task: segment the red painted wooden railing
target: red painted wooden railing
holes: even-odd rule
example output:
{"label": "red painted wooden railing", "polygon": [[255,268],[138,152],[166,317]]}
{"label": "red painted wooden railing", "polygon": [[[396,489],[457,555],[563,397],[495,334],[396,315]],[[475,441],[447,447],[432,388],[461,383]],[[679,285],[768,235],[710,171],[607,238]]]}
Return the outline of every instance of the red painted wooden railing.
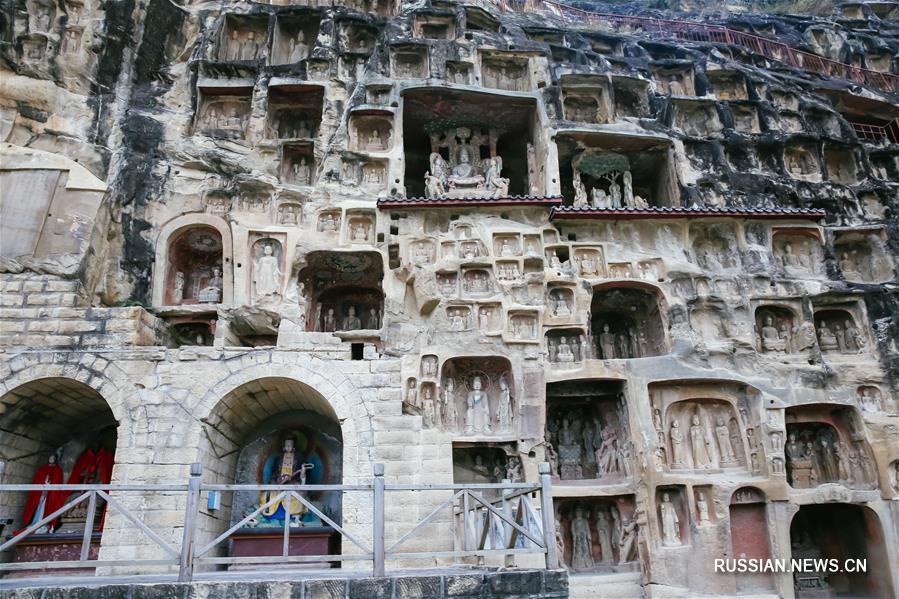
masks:
{"label": "red painted wooden railing", "polygon": [[544,11],[575,25],[603,24],[633,32],[660,33],[682,39],[693,41],[732,44],[777,61],[808,71],[831,77],[839,78],[892,93],[899,93],[899,75],[870,70],[846,64],[794,48],[786,44],[760,36],[720,26],[688,21],[671,20],[603,13],[584,10],[552,0],[479,0],[490,3],[504,11],[529,12]]}
{"label": "red painted wooden railing", "polygon": [[863,123],[850,122],[857,136],[862,139],[877,142],[886,141],[890,143],[899,143],[899,119],[896,119],[884,125],[875,125]]}

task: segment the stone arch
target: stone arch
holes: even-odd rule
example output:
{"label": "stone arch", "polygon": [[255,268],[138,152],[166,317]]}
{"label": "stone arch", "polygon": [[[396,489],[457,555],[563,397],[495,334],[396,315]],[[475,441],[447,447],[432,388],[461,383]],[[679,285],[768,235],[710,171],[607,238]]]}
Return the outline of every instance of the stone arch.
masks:
{"label": "stone arch", "polygon": [[169,221],[161,228],[156,240],[152,287],[152,305],[161,307],[165,302],[165,284],[169,258],[168,253],[171,242],[188,229],[193,227],[204,226],[213,228],[220,234],[222,243],[222,277],[223,281],[222,304],[232,304],[234,295],[233,254],[233,240],[229,224],[219,216],[197,213],[192,213],[179,216]]}

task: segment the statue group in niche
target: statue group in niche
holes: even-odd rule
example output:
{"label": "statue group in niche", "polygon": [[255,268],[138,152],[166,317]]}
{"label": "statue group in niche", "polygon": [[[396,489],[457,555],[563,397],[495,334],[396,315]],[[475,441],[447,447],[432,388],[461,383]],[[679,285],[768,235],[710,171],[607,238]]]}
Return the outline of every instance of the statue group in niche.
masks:
{"label": "statue group in niche", "polygon": [[231,34],[226,43],[224,55],[219,58],[222,60],[230,60],[234,61],[249,60],[256,60],[263,41],[261,36],[257,36],[257,31],[251,30],[241,31],[237,29],[232,29]]}
{"label": "statue group in niche", "polygon": [[290,174],[291,182],[296,185],[311,185],[312,169],[310,164],[305,154],[297,159],[296,157],[291,161]]}
{"label": "statue group in niche", "polygon": [[368,330],[376,330],[380,328],[380,313],[378,309],[374,307],[370,308],[364,323],[361,317],[357,313],[357,307],[351,304],[346,309],[346,315],[341,319],[337,316],[335,308],[331,307],[324,310],[320,318],[320,332],[352,331],[365,329]]}
{"label": "statue group in niche", "polygon": [[453,432],[460,431],[459,417],[462,417],[461,430],[463,434],[472,436],[508,433],[513,430],[514,418],[514,401],[508,373],[502,373],[495,381],[497,388],[495,394],[494,409],[491,410],[491,403],[487,388],[491,383],[485,374],[472,374],[468,380],[468,389],[467,393],[457,386],[457,378],[451,375],[444,377],[430,420],[426,425]]}
{"label": "statue group in niche", "polygon": [[470,293],[475,293],[479,294],[488,293],[491,291],[489,278],[486,272],[476,271],[466,273],[466,274],[463,278],[463,291]]}
{"label": "statue group in niche", "polygon": [[306,41],[306,35],[303,29],[299,29],[294,37],[287,39],[286,57],[286,63],[296,63],[306,58],[308,54],[309,47]]}
{"label": "statue group in niche", "polygon": [[243,104],[238,102],[222,102],[211,104],[207,109],[203,121],[205,129],[221,130],[243,131],[246,123],[247,113]]}
{"label": "statue group in niche", "polygon": [[866,339],[850,317],[844,320],[842,325],[838,322],[821,320],[818,326],[817,333],[819,347],[823,351],[837,351],[844,354],[853,354],[863,352],[866,346]]}
{"label": "statue group in niche", "polygon": [[[223,281],[221,268],[215,265],[210,271],[206,269],[200,269],[189,275],[193,290],[192,296],[200,303],[219,303],[222,299]],[[171,293],[172,303],[177,306],[184,301],[187,281],[187,275],[181,270],[175,272]]]}
{"label": "statue group in niche", "polygon": [[275,130],[278,132],[278,136],[283,139],[305,139],[313,137],[313,132],[308,120],[285,117],[286,111],[279,112],[279,117],[274,126]]}
{"label": "statue group in niche", "polygon": [[873,413],[882,411],[883,406],[880,394],[880,390],[875,387],[861,387],[858,391],[858,402],[861,409],[866,412]]}
{"label": "statue group in niche", "polygon": [[787,468],[791,483],[794,488],[810,488],[828,482],[867,486],[876,482],[877,478],[876,468],[862,441],[858,441],[855,446],[850,447],[832,427],[822,427],[816,431],[810,428],[798,431],[790,430],[784,451],[787,459]]}
{"label": "statue group in niche", "polygon": [[778,258],[780,265],[786,273],[796,272],[804,274],[814,272],[815,268],[815,257],[809,241],[801,241],[798,253],[794,248],[793,243],[789,242],[784,243],[783,248]]}
{"label": "statue group in niche", "polygon": [[[569,564],[570,569],[576,571],[593,571],[597,565],[622,564],[636,559],[637,524],[635,518],[622,519],[621,513],[617,505],[613,504],[609,506],[597,505],[591,510],[591,506],[578,504],[573,510],[569,524],[571,543],[571,558]],[[560,561],[564,561],[565,537],[561,523],[558,519],[556,523],[557,536],[556,540]],[[599,548],[599,557],[597,560],[594,553],[594,539]]]}
{"label": "statue group in niche", "polygon": [[[488,157],[481,161],[479,165],[473,163],[473,148],[466,143],[458,147],[456,165],[450,166],[439,152],[432,152],[429,158],[430,170],[425,173],[425,188],[426,196],[432,198],[465,198],[469,197],[484,198],[496,198],[508,196],[509,179],[501,176],[503,164],[501,156]],[[470,135],[465,128],[460,128],[464,133],[466,140]]]}
{"label": "statue group in niche", "polygon": [[[672,418],[668,433],[670,448],[670,467],[674,469],[692,468],[701,470],[706,469],[735,467],[743,463],[743,445],[741,429],[736,417],[727,418],[718,410],[705,411],[697,405],[691,414],[686,434],[681,427],[681,422],[676,418]],[[703,418],[704,412],[708,418]]]}
{"label": "statue group in niche", "polygon": [[613,409],[596,412],[591,409],[556,410],[548,423],[545,443],[547,456],[555,456],[549,460],[553,474],[558,475],[561,480],[571,480],[627,477],[632,474],[633,445],[627,438],[627,416],[623,396],[619,396]]}
{"label": "statue group in niche", "polygon": [[601,324],[601,330],[597,338],[599,353],[602,360],[639,358],[652,355],[652,346],[647,337],[644,322],[639,322],[630,326],[627,322],[622,326],[619,321],[619,333],[615,333],[608,322]]}
{"label": "statue group in niche", "polygon": [[648,201],[633,192],[633,178],[630,170],[614,171],[602,176],[608,181],[608,192],[598,186],[591,188],[589,200],[586,188],[582,180],[582,174],[575,169],[572,183],[575,191],[574,206],[579,207],[592,207],[596,209],[620,209],[624,208],[645,209],[649,207]]}
{"label": "statue group in niche", "polygon": [[549,362],[562,365],[576,363],[590,358],[589,343],[585,335],[580,334],[570,336],[562,335],[557,338],[551,337],[547,337],[547,355]]}

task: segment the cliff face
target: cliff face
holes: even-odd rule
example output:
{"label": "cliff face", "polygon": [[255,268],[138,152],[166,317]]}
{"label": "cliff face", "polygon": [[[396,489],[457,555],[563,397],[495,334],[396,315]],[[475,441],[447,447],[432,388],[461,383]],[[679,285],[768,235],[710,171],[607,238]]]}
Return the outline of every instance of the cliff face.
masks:
{"label": "cliff face", "polygon": [[[3,0],[0,130],[6,152],[4,210],[22,243],[3,246],[3,274],[15,284],[39,273],[68,280],[73,304],[103,306],[144,305],[151,313],[124,345],[241,347],[253,352],[312,352],[350,344],[353,356],[397,361],[395,378],[383,381],[398,414],[456,459],[440,472],[474,472],[477,451],[532,480],[538,460],[553,460],[562,491],[557,513],[568,540],[578,508],[592,514],[615,507],[643,529],[639,554],[614,556],[623,563],[641,562],[651,583],[703,590],[737,589],[737,581],[708,583],[683,546],[714,555],[736,550],[731,533],[759,526],[766,516],[728,506],[790,500],[772,520],[770,553],[789,554],[791,515],[830,490],[879,512],[888,531],[886,500],[896,494],[899,309],[895,263],[899,248],[899,27],[894,3],[842,4],[827,18],[720,10],[706,3],[681,3],[673,11],[638,3],[575,5],[616,14],[599,16],[552,3],[361,0],[344,4],[173,3],[166,0],[80,1]],[[859,461],[847,475],[808,469],[786,450],[790,432],[811,443],[845,443]],[[712,454],[677,458],[692,431]],[[663,522],[671,500],[682,522],[676,541]],[[38,343],[24,324],[8,346]],[[732,502],[733,491],[748,486],[750,499]],[[894,581],[858,583],[882,591]],[[751,553],[761,545],[737,534]],[[66,337],[73,348],[94,342]],[[472,410],[485,397],[486,415]]]}

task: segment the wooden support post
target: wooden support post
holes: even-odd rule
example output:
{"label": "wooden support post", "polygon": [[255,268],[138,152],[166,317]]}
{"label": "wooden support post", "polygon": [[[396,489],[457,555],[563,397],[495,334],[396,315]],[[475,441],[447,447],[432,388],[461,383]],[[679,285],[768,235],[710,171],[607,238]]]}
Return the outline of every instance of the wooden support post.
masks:
{"label": "wooden support post", "polygon": [[97,492],[91,492],[89,497],[85,523],[82,540],[80,556],[80,561],[85,561],[89,559],[89,553],[91,542],[96,512]]}
{"label": "wooden support post", "polygon": [[385,577],[385,482],[384,478],[385,468],[383,463],[377,463],[373,465],[374,478],[373,483],[373,536],[372,540],[373,554],[373,577]]}
{"label": "wooden support post", "polygon": [[194,546],[199,510],[200,493],[202,481],[202,466],[198,463],[191,464],[186,503],[184,528],[181,547],[178,582],[190,582],[193,576],[194,556]]}
{"label": "wooden support post", "polygon": [[541,509],[543,524],[543,529],[544,543],[546,550],[546,569],[557,569],[559,566],[559,556],[557,555],[555,539],[555,526],[554,507],[552,495],[552,486],[550,470],[550,466],[548,462],[541,462],[538,467],[541,483]]}

